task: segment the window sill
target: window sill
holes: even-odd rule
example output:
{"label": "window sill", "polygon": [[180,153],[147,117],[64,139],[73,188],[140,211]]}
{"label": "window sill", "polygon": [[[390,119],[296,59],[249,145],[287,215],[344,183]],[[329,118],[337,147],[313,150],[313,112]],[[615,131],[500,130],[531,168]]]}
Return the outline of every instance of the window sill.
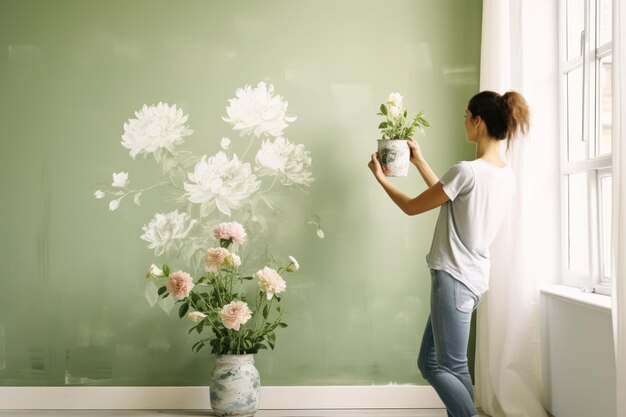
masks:
{"label": "window sill", "polygon": [[555,285],[545,285],[540,288],[541,293],[557,297],[586,307],[590,307],[610,312],[612,304],[612,297],[610,296],[587,292],[583,292],[582,288],[571,286],[557,284]]}

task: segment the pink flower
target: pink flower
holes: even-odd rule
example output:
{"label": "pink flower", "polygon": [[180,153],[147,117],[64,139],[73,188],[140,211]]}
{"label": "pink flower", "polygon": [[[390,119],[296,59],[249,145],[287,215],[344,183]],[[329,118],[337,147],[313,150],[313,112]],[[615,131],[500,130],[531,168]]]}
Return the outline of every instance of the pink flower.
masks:
{"label": "pink flower", "polygon": [[239,331],[241,325],[245,324],[252,316],[252,313],[247,304],[241,301],[233,301],[222,308],[219,314],[220,319],[226,328]]}
{"label": "pink flower", "polygon": [[235,242],[239,244],[243,244],[245,242],[246,234],[245,230],[242,225],[236,222],[225,222],[218,225],[214,230],[214,234],[215,238],[222,240],[230,240]]}
{"label": "pink flower", "polygon": [[286,287],[286,283],[282,277],[274,270],[268,267],[264,267],[263,269],[258,271],[256,275],[259,280],[259,286],[262,291],[266,292],[266,296],[268,300],[271,300],[274,295],[285,291]]}
{"label": "pink flower", "polygon": [[210,248],[207,253],[203,259],[205,264],[205,268],[207,272],[218,272],[225,262],[230,255],[230,253],[227,249],[219,247],[220,248]]}
{"label": "pink flower", "polygon": [[177,300],[181,300],[187,297],[191,291],[194,286],[192,277],[187,273],[182,271],[178,271],[171,274],[170,275],[166,284],[166,287],[169,293]]}

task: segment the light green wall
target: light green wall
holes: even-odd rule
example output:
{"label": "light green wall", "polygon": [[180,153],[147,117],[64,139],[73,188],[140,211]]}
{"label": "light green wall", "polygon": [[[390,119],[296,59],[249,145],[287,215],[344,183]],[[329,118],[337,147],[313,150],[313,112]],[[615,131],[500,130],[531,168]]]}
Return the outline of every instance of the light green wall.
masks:
{"label": "light green wall", "polygon": [[[159,193],[146,195],[140,208],[128,202],[111,214],[93,194],[98,183],[110,181],[112,171],[129,171],[133,185],[150,184],[158,172],[152,161],[132,160],[120,143],[123,125],[144,104],[175,103],[187,113],[193,133],[183,147],[199,154],[218,152],[220,137],[230,136],[236,149],[243,149],[237,135],[224,120],[226,102],[238,87],[266,80],[289,101],[289,111],[299,116],[285,135],[311,151],[316,180],[307,195],[293,193],[293,209],[321,215],[327,238],[320,240],[310,225],[289,226],[287,233],[275,238],[275,256],[296,255],[303,269],[289,281],[286,297],[288,328],[278,332],[277,350],[259,353],[256,360],[264,385],[425,384],[414,363],[429,310],[430,276],[425,262],[438,210],[410,218],[395,207],[376,183],[366,165],[377,144],[377,108],[392,90],[401,92],[410,111],[425,110],[433,127],[420,142],[425,156],[439,176],[456,161],[473,157],[474,148],[464,141],[463,112],[468,98],[478,90],[481,0],[146,1],[57,1],[1,0],[0,5],[0,136],[2,146],[0,224],[0,385],[206,385],[213,360],[209,351],[190,352],[195,338],[186,336],[191,323],[150,307],[143,297],[145,269],[156,258],[138,235],[154,214],[173,208]],[[393,180],[400,188],[415,196],[426,187],[415,170],[406,178]]]}

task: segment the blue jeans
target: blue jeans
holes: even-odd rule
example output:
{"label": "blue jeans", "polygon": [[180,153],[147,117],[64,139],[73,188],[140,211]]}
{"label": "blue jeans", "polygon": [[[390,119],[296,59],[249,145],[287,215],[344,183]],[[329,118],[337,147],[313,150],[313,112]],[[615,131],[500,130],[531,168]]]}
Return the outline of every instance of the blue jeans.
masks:
{"label": "blue jeans", "polygon": [[447,410],[448,417],[471,417],[478,414],[473,403],[474,394],[467,358],[467,350],[472,314],[484,296],[478,296],[471,292],[467,286],[454,278],[445,271],[431,269],[431,312],[423,336],[418,359],[418,367],[423,377],[429,381],[445,405]]}

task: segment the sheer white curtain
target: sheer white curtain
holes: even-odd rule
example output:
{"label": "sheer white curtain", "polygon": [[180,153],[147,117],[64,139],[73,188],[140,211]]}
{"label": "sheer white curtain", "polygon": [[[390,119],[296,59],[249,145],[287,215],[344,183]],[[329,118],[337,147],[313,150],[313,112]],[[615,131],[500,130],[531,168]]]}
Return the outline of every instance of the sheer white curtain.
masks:
{"label": "sheer white curtain", "polygon": [[613,90],[613,139],[612,143],[613,171],[613,234],[612,315],[616,367],[617,417],[626,417],[626,398],[623,394],[626,390],[626,255],[626,190],[626,92],[623,87],[626,74],[626,31],[623,26],[626,22],[626,6],[622,0],[613,0]]}
{"label": "sheer white curtain", "polygon": [[483,0],[483,22],[481,60],[481,90],[493,90],[501,93],[513,89],[525,96],[531,110],[531,128],[529,136],[511,141],[511,149],[504,155],[516,175],[516,197],[513,209],[491,248],[492,262],[490,288],[477,312],[476,385],[476,403],[486,413],[495,417],[547,417],[543,406],[541,372],[539,310],[539,288],[546,283],[557,283],[560,272],[559,232],[560,200],[559,176],[558,85],[558,33],[557,2],[541,0]]}

